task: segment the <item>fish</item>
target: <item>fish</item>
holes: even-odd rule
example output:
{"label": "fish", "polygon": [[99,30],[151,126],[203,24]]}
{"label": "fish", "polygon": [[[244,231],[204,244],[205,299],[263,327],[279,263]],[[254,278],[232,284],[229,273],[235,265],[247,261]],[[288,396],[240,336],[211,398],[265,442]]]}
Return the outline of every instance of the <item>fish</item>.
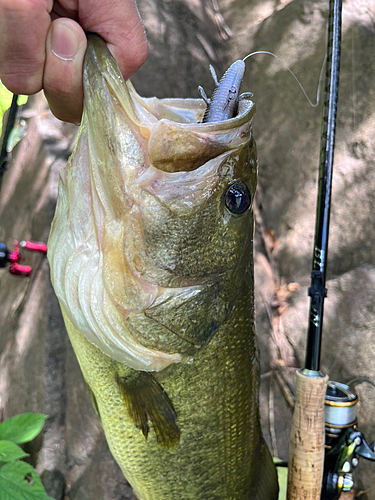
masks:
{"label": "fish", "polygon": [[57,206],[48,242],[48,256],[53,286],[59,301],[69,336],[111,451],[139,500],[277,500],[278,490],[276,470],[261,431],[259,415],[259,364],[254,322],[253,229],[252,205],[257,183],[257,153],[251,127],[256,105],[249,99],[239,99],[237,115],[223,121],[201,123],[207,107],[203,99],[173,99],[141,98],[129,80],[125,82],[115,61],[100,36],[90,34],[84,64],[84,111],[76,145],[67,165],[60,174]]}

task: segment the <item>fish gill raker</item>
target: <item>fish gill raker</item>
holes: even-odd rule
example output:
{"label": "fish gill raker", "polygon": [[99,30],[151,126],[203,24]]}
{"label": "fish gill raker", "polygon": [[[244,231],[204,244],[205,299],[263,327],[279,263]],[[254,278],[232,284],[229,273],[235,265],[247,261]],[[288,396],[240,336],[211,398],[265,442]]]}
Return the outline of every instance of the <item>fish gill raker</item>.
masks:
{"label": "fish gill raker", "polygon": [[214,79],[217,84],[211,99],[209,101],[205,96],[203,89],[200,89],[202,97],[206,100],[207,108],[203,119],[203,123],[212,122],[223,121],[234,117],[237,110],[239,98],[239,93],[245,70],[245,63],[241,60],[237,60],[229,67],[218,84],[213,69],[211,69]]}

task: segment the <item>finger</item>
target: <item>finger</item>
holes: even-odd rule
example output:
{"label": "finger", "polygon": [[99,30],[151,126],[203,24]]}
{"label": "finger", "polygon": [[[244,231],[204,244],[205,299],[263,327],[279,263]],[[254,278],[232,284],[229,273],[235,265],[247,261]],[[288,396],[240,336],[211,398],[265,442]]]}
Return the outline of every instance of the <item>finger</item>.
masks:
{"label": "finger", "polygon": [[38,92],[42,87],[43,74],[45,58],[45,49],[46,39],[50,23],[50,13],[52,8],[53,0],[2,0],[0,6],[0,77],[5,86],[15,94],[32,94]]}
{"label": "finger", "polygon": [[[125,79],[128,79],[146,60],[148,53],[148,46],[147,39],[144,27],[136,5],[135,0],[106,0],[106,2],[94,0],[88,0],[79,4],[79,15],[80,23],[86,31],[91,31],[99,34],[106,42],[116,60]],[[63,4],[63,0],[59,1]]]}
{"label": "finger", "polygon": [[54,20],[51,25],[47,39],[46,61],[45,65],[43,85],[51,110],[56,117],[62,120],[76,123],[80,123],[83,107],[83,85],[82,81],[83,67],[83,62],[87,43],[85,34],[81,27],[73,20],[65,18]]}

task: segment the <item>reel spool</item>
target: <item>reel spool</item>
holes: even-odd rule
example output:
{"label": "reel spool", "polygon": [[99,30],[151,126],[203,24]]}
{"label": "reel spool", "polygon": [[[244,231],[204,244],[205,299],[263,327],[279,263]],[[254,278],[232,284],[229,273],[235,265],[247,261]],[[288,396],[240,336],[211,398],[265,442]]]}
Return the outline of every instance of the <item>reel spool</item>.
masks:
{"label": "reel spool", "polygon": [[326,445],[330,446],[327,442],[327,438],[336,438],[345,428],[354,427],[357,421],[356,416],[356,406],[358,402],[358,397],[355,393],[351,392],[347,385],[338,382],[328,381],[327,390],[325,400],[325,419],[326,441]]}
{"label": "reel spool", "polygon": [[375,461],[375,443],[368,445],[362,432],[357,429],[356,406],[358,402],[358,397],[356,393],[352,392],[348,386],[339,382],[329,381],[325,399],[325,433],[326,437],[324,470],[322,492],[322,500],[337,500],[343,492],[349,492],[353,486],[352,469],[358,465],[359,457],[363,457],[369,460]]}

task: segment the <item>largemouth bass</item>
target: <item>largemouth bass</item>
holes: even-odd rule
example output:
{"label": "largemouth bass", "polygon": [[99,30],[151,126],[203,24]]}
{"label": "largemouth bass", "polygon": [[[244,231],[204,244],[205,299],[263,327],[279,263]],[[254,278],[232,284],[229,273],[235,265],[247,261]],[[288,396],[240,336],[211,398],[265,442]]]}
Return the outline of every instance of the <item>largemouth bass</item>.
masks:
{"label": "largemouth bass", "polygon": [[57,207],[48,245],[53,285],[59,300],[69,335],[103,427],[112,453],[139,500],[277,500],[278,490],[275,467],[261,433],[258,400],[259,368],[254,328],[252,238],[253,224],[251,206],[256,186],[258,160],[250,126],[256,109],[249,99],[240,100],[237,117],[217,123],[201,123],[205,110],[204,100],[141,98],[129,82],[124,82],[118,67],[102,40],[90,34],[84,66],[84,112],[77,144],[66,168],[61,172]]}

